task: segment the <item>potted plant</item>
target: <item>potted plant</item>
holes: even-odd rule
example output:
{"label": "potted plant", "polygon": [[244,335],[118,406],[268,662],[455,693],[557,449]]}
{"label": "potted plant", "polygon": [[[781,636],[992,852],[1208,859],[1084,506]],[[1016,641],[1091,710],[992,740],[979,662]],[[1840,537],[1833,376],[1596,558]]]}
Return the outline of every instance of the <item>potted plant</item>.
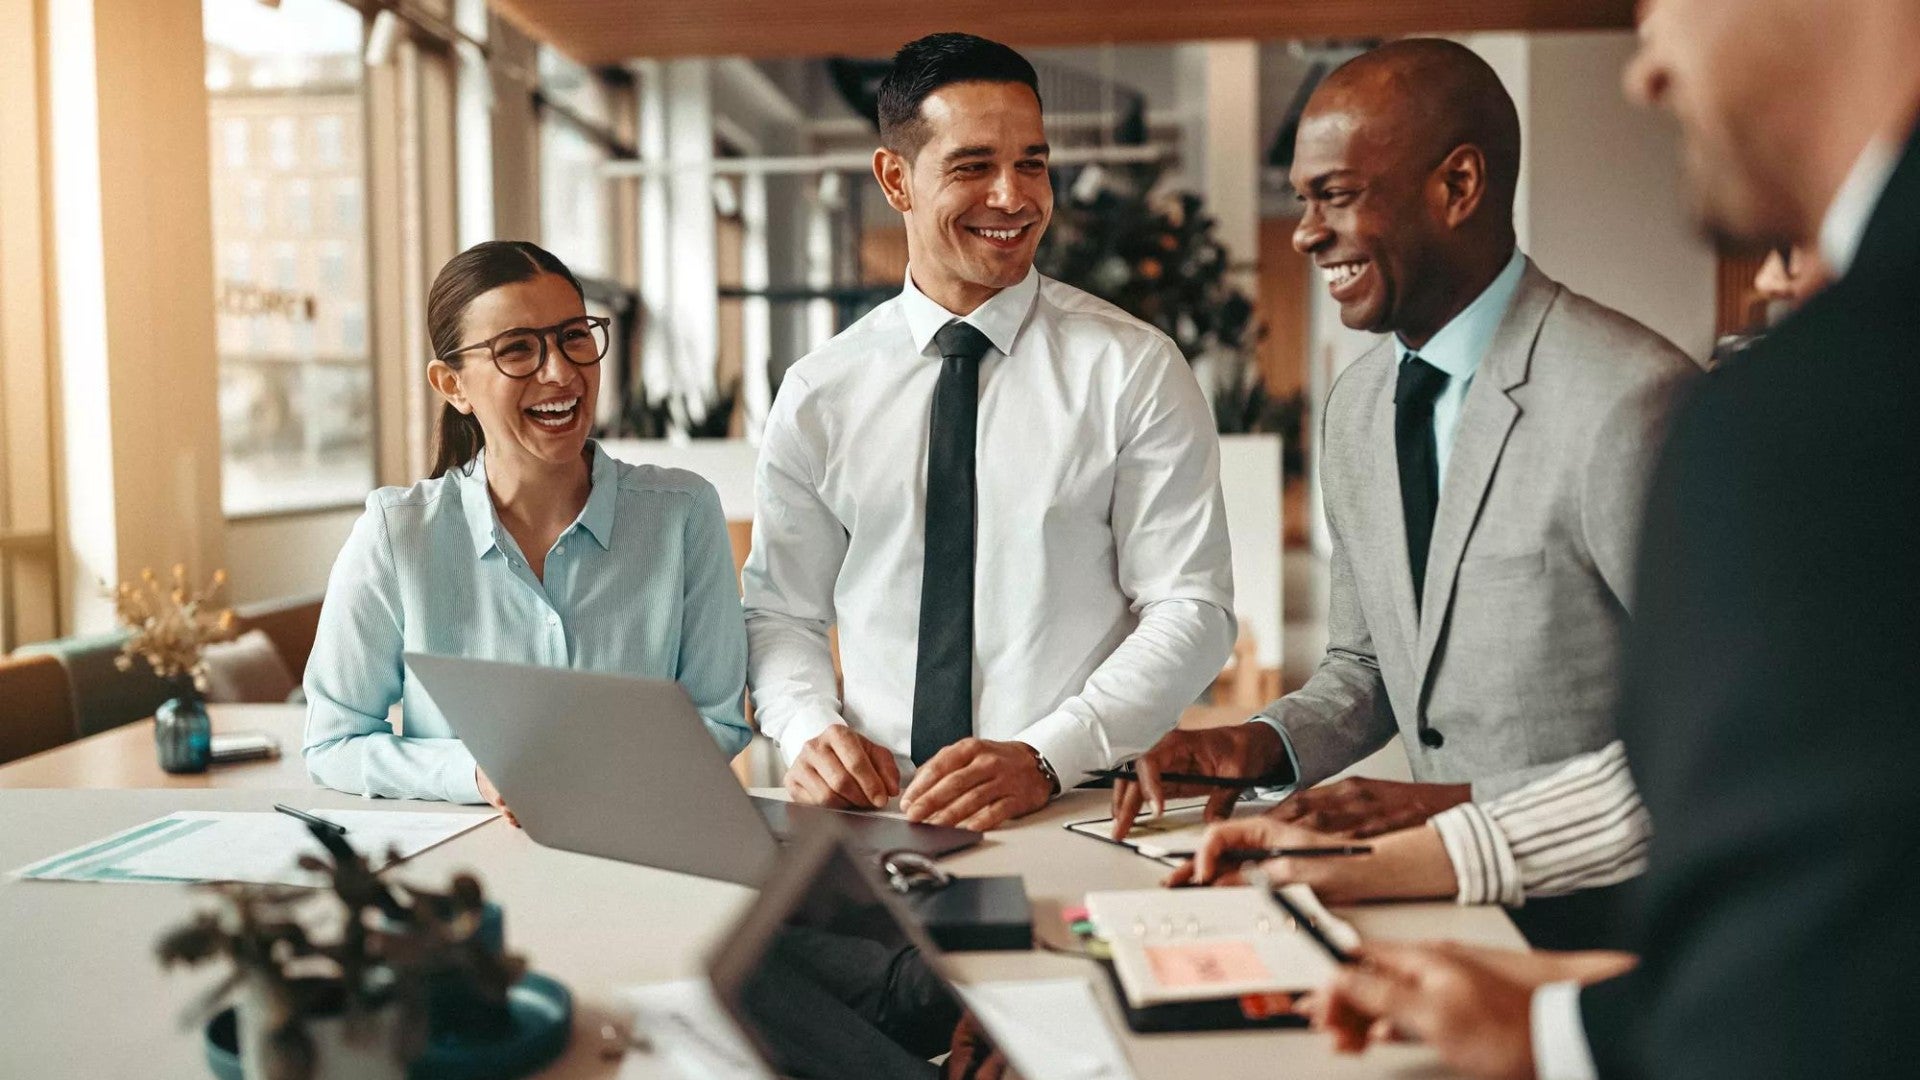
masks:
{"label": "potted plant", "polygon": [[170,684],[176,693],[155,711],[156,748],[162,769],[170,773],[204,772],[210,760],[211,725],[205,707],[206,672],[202,649],[209,644],[234,638],[234,615],[231,609],[216,606],[214,599],[227,580],[224,570],[216,571],[204,591],[189,586],[184,565],[174,565],[170,583],[163,583],[151,569],[143,570],[138,582],[123,582],[111,593],[118,621],[131,632],[115,664],[123,671],[131,671],[137,662],[144,662],[157,677]]}
{"label": "potted plant", "polygon": [[[301,867],[327,876],[327,890],[225,883],[205,886],[220,902],[162,936],[156,950],[164,966],[225,961],[228,969],[187,1011],[188,1023],[207,1025],[208,1058],[216,1073],[254,1080],[368,1080],[448,1073],[419,1067],[430,1047],[442,1059],[485,1056],[498,1066],[515,1059],[537,1068],[564,1047],[572,1008],[559,984],[542,981],[556,1005],[531,1024],[516,1024],[508,993],[527,975],[524,960],[502,948],[499,908],[485,900],[480,884],[470,875],[457,875],[445,893],[384,883],[340,837],[313,828],[330,858],[302,857]],[[214,1014],[230,1001],[232,1012]]]}

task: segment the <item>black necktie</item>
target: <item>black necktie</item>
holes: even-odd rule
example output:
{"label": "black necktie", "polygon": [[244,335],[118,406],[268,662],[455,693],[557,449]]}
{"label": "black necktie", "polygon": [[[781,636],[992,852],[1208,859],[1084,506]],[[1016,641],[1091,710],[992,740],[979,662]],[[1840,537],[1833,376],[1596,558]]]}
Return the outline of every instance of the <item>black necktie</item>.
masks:
{"label": "black necktie", "polygon": [[1416,610],[1420,604],[1438,498],[1439,480],[1433,414],[1434,402],[1449,381],[1448,375],[1415,355],[1409,355],[1400,365],[1394,398],[1396,446],[1400,487]]}
{"label": "black necktie", "polygon": [[911,759],[918,766],[944,748],[973,734],[973,602],[976,508],[975,456],[979,363],[991,342],[975,327],[954,319],[934,336],[943,362],[932,400],[926,481],[925,540],[912,723]]}

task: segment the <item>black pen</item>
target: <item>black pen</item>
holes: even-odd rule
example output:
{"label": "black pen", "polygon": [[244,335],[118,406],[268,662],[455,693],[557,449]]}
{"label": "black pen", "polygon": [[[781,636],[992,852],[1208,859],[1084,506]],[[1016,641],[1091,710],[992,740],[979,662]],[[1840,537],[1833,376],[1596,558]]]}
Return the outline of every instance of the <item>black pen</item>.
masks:
{"label": "black pen", "polygon": [[[1238,789],[1272,786],[1283,786],[1291,782],[1291,778],[1265,777],[1234,778],[1213,776],[1204,774],[1162,773],[1159,778],[1163,783]],[[1097,779],[1138,782],[1138,774],[1130,769],[1089,770],[1087,775]]]}
{"label": "black pen", "polygon": [[281,803],[276,803],[272,806],[276,811],[286,814],[299,820],[312,827],[317,827],[325,830],[337,836],[343,835],[348,831],[345,826]]}
{"label": "black pen", "polygon": [[1357,963],[1356,958],[1336,944],[1313,919],[1309,917],[1283,893],[1281,887],[1275,886],[1268,889],[1271,899],[1286,912],[1304,932],[1324,950],[1335,963],[1344,966],[1351,966]]}
{"label": "black pen", "polygon": [[[1239,862],[1262,861],[1279,858],[1307,858],[1357,856],[1372,854],[1373,848],[1368,845],[1348,845],[1344,846],[1249,848],[1227,848],[1218,853],[1217,858],[1224,862]],[[1194,850],[1142,851],[1159,858],[1181,858],[1192,859],[1199,853]]]}

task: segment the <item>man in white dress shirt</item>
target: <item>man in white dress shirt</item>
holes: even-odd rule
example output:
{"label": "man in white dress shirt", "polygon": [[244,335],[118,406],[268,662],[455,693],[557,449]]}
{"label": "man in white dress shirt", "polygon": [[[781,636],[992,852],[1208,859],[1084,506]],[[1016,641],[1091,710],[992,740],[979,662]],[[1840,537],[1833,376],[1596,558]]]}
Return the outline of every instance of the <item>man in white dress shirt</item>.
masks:
{"label": "man in white dress shirt", "polygon": [[[1052,795],[1152,746],[1222,668],[1235,638],[1230,561],[1211,414],[1182,355],[1166,335],[1100,300],[1036,273],[1032,258],[1053,210],[1046,143],[1034,69],[1012,49],[968,34],[934,34],[903,47],[881,91],[876,178],[907,228],[909,268],[903,291],[789,369],[767,423],[758,473],[753,545],[744,575],[752,696],[760,729],[780,745],[794,799],[841,808],[878,808],[897,795],[912,820],[987,830],[1045,805]],[[838,694],[827,630],[837,624],[845,695]]]}

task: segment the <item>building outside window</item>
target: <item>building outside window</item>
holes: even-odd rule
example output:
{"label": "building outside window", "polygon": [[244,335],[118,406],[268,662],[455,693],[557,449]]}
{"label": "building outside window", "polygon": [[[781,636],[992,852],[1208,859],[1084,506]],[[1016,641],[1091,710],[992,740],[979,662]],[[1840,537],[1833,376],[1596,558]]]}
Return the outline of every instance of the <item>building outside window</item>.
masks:
{"label": "building outside window", "polygon": [[[364,16],[347,0],[282,0],[275,8],[252,0],[203,0],[210,122],[227,167],[212,173],[224,509],[232,517],[357,504],[373,486],[375,471],[373,372],[366,327],[369,298],[365,113]],[[264,145],[247,154],[247,131],[264,134]],[[248,255],[247,241],[258,241],[263,250]]]}

